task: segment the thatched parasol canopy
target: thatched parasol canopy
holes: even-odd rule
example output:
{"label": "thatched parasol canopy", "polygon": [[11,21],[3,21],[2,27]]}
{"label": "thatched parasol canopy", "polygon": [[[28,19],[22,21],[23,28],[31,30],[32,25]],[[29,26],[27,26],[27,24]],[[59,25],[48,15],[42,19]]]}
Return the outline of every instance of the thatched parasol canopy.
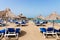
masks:
{"label": "thatched parasol canopy", "polygon": [[0,11],[0,18],[7,16],[6,15],[6,11]]}
{"label": "thatched parasol canopy", "polygon": [[56,12],[52,12],[52,13],[44,19],[49,20],[55,20],[60,19],[60,14],[59,16]]}
{"label": "thatched parasol canopy", "polygon": [[22,13],[17,16],[21,17],[25,17],[26,18],[26,16],[24,16]]}
{"label": "thatched parasol canopy", "polygon": [[0,18],[6,19],[7,18],[14,18],[15,16],[11,11],[9,8],[4,9],[6,10],[0,11]]}
{"label": "thatched parasol canopy", "polygon": [[6,11],[6,17],[13,18],[17,17],[11,12],[12,11],[8,8],[6,9],[7,13]]}
{"label": "thatched parasol canopy", "polygon": [[40,15],[35,18],[38,18],[44,20],[44,17],[41,15]]}
{"label": "thatched parasol canopy", "polygon": [[26,15],[25,17],[22,13],[17,16],[21,19],[26,19]]}

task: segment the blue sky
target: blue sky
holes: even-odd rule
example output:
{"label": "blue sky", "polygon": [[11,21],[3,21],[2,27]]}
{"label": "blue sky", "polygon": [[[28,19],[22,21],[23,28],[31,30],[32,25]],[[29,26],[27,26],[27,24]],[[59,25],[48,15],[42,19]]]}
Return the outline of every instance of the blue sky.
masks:
{"label": "blue sky", "polygon": [[60,13],[60,0],[0,0],[0,10],[4,10],[6,8],[10,8],[12,12],[16,15],[21,14],[19,13],[24,13],[22,14],[28,17],[35,17],[41,14],[41,15],[46,16],[48,16],[50,13],[56,11],[59,15]]}

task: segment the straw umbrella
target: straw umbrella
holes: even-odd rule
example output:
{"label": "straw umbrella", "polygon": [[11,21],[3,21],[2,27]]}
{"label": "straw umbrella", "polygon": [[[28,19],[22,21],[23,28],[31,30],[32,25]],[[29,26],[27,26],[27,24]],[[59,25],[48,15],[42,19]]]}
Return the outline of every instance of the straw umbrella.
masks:
{"label": "straw umbrella", "polygon": [[[1,15],[0,13],[0,19],[1,17],[4,21],[6,17],[6,12],[8,11],[4,10],[2,11],[0,11]],[[6,21],[6,23],[7,23],[7,22]],[[6,28],[6,27],[5,26],[5,28]],[[5,33],[6,33],[6,32],[5,31]]]}
{"label": "straw umbrella", "polygon": [[[4,16],[5,14],[6,24],[7,24],[8,20],[7,22],[8,18],[14,18],[16,16],[11,12],[12,11],[8,8],[5,9],[5,12]],[[7,31],[7,26],[6,29]],[[6,31],[5,32],[6,34]]]}
{"label": "straw umbrella", "polygon": [[19,20],[20,18],[21,17],[17,16],[16,15],[15,20]]}
{"label": "straw umbrella", "polygon": [[[1,18],[6,21],[6,25],[7,24],[7,20],[8,18],[12,18],[16,16],[13,16],[13,15],[10,9],[8,8],[4,9],[6,10],[0,11],[1,15],[0,13],[0,18]],[[6,26],[5,28],[7,28]],[[5,32],[6,34],[6,31]]]}
{"label": "straw umbrella", "polygon": [[60,15],[57,14],[57,12],[52,12],[50,15],[45,18],[45,20],[55,20],[60,19]]}
{"label": "straw umbrella", "polygon": [[40,15],[38,16],[36,17],[42,20],[44,20],[44,17],[42,15]]}
{"label": "straw umbrella", "polygon": [[[58,16],[57,12],[52,12],[48,17],[47,15],[46,20],[52,20],[53,25],[52,25],[54,29],[54,26],[55,20],[59,19],[59,14]],[[53,29],[53,31],[54,31],[54,30]]]}
{"label": "straw umbrella", "polygon": [[26,20],[26,15],[25,17],[22,13],[17,16],[19,16],[21,20]]}
{"label": "straw umbrella", "polygon": [[14,19],[16,16],[12,13],[10,9],[9,8],[5,10],[7,11],[6,14],[9,18]]}

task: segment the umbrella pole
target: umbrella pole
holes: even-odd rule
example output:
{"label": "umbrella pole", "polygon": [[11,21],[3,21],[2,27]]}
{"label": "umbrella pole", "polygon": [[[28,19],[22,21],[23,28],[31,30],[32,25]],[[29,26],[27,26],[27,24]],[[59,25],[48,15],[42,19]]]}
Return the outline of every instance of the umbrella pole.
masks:
{"label": "umbrella pole", "polygon": [[54,19],[53,21],[53,33],[54,31]]}
{"label": "umbrella pole", "polygon": [[[4,15],[6,15],[5,19],[6,23],[7,26],[7,13]],[[5,33],[6,35],[7,28],[6,26],[5,29]]]}
{"label": "umbrella pole", "polygon": [[54,19],[53,21],[53,28],[54,26]]}

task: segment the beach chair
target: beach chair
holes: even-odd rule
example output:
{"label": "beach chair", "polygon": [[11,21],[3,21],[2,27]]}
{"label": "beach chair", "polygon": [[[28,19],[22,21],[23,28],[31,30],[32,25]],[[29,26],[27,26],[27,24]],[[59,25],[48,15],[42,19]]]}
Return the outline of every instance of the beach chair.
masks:
{"label": "beach chair", "polygon": [[0,23],[3,23],[5,21],[1,20],[0,19]]}
{"label": "beach chair", "polygon": [[54,33],[56,33],[56,38],[60,38],[60,29],[54,29]]}
{"label": "beach chair", "polygon": [[19,30],[17,29],[15,30],[14,28],[9,28],[6,30],[5,37],[6,39],[15,38],[17,40],[18,38],[18,34],[16,30]]}
{"label": "beach chair", "polygon": [[6,39],[15,38],[17,40],[18,40],[18,36],[20,32],[20,29],[19,28],[13,29],[15,28],[8,28],[8,30],[7,30],[5,35]]}
{"label": "beach chair", "polygon": [[44,38],[47,38],[49,36],[55,37],[57,33],[56,34],[56,29],[55,32],[53,27],[50,27],[46,29],[44,28],[40,28],[40,30],[43,34]]}
{"label": "beach chair", "polygon": [[17,20],[13,20],[14,24]]}
{"label": "beach chair", "polygon": [[20,28],[16,28],[16,34],[18,35],[17,38],[21,33],[21,32]]}
{"label": "beach chair", "polygon": [[40,31],[41,33],[46,32],[46,28],[40,28]]}
{"label": "beach chair", "polygon": [[40,31],[43,35],[45,39],[46,37],[45,38],[46,35],[45,34],[47,30],[45,29],[47,28],[40,28]]}
{"label": "beach chair", "polygon": [[37,27],[38,26],[40,25],[40,21],[36,21],[35,23]]}
{"label": "beach chair", "polygon": [[4,26],[4,23],[3,22],[5,21],[1,20],[0,21],[0,26]]}
{"label": "beach chair", "polygon": [[60,38],[60,29],[57,30],[56,28],[54,32],[58,33],[57,34],[57,38]]}
{"label": "beach chair", "polygon": [[22,23],[17,21],[14,23],[18,26],[22,25],[20,24]]}
{"label": "beach chair", "polygon": [[1,29],[3,30],[0,30],[0,40],[4,37],[5,31],[5,29]]}
{"label": "beach chair", "polygon": [[2,23],[0,23],[1,28],[2,27],[6,26],[6,24]]}
{"label": "beach chair", "polygon": [[54,28],[52,27],[48,27],[47,30],[46,34],[45,32],[46,37],[50,36],[55,37],[57,33],[55,31],[54,33]]}
{"label": "beach chair", "polygon": [[17,20],[15,23],[16,24],[20,24]]}
{"label": "beach chair", "polygon": [[49,22],[47,21],[43,21],[42,25],[43,24],[47,24]]}
{"label": "beach chair", "polygon": [[16,28],[16,33],[21,33],[20,28]]}
{"label": "beach chair", "polygon": [[24,20],[22,21],[21,22],[22,27],[23,26],[27,25],[25,20]]}
{"label": "beach chair", "polygon": [[9,20],[8,21],[8,22],[13,23],[13,20],[11,19]]}

